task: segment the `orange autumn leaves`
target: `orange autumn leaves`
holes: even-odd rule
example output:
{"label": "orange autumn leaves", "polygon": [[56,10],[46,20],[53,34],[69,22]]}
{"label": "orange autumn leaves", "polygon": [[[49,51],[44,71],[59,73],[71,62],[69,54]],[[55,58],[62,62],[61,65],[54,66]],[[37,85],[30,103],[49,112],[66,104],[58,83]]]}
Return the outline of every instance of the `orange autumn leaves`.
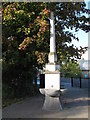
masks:
{"label": "orange autumn leaves", "polygon": [[33,40],[33,39],[29,37],[26,37],[23,42],[19,45],[19,50],[26,50],[26,48],[30,42],[31,43]]}
{"label": "orange autumn leaves", "polygon": [[46,54],[47,53],[43,52],[36,51],[35,54],[37,56],[37,60],[38,64],[44,64],[45,62]]}
{"label": "orange autumn leaves", "polygon": [[29,45],[34,43],[35,41],[36,46],[34,46],[36,50],[35,51],[35,55],[37,58],[38,65],[39,64],[44,64],[45,62],[47,52],[46,54],[45,52],[41,50],[42,51],[38,50],[42,47],[39,46],[44,46],[42,44],[46,42],[48,38],[48,37],[45,36],[45,33],[46,35],[49,29],[49,24],[46,19],[50,16],[49,15],[50,11],[45,8],[38,14],[38,15],[34,21],[33,23],[29,23],[31,27],[30,28],[31,31],[30,32],[31,34],[33,29],[34,33],[34,34],[31,35],[26,37],[25,38],[21,44],[19,46],[19,50],[26,50],[28,46],[31,47]]}
{"label": "orange autumn leaves", "polygon": [[45,8],[45,9],[42,10],[39,14],[34,21],[35,22],[31,25],[34,30],[35,30],[34,26],[35,27],[37,28],[35,29],[39,28],[36,34],[34,35],[31,36],[33,37],[29,37],[29,36],[25,38],[23,42],[19,45],[19,50],[25,50],[28,45],[34,41],[36,41],[37,45],[41,42],[41,39],[43,42],[44,38],[44,35],[45,33],[48,29],[49,24],[48,23],[45,19],[46,18],[48,18],[50,11]]}

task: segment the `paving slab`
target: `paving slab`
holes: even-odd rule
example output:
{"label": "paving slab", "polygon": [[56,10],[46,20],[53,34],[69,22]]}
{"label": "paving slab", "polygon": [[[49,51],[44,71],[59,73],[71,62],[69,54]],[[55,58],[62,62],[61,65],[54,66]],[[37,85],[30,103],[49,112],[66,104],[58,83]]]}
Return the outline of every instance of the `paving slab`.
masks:
{"label": "paving slab", "polygon": [[90,98],[88,98],[88,89],[84,88],[85,89],[75,88],[69,88],[71,89],[67,89],[66,94],[65,92],[62,96],[62,101],[64,108],[62,111],[48,111],[42,110],[42,108],[44,101],[44,96],[40,95],[29,98],[25,100],[11,105],[7,107],[2,110],[2,114],[3,118],[88,118],[88,101],[90,101]]}

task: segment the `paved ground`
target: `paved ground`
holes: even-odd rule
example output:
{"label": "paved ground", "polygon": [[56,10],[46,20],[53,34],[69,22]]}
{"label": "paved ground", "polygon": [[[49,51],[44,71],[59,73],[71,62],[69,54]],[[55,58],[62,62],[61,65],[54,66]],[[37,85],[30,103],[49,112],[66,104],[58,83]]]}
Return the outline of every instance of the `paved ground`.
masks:
{"label": "paved ground", "polygon": [[63,94],[63,101],[64,109],[65,110],[56,112],[54,111],[46,111],[42,110],[43,103],[44,101],[44,97],[41,95],[37,95],[39,96],[32,97],[23,101],[13,104],[3,109],[2,113],[3,118],[88,118],[88,102],[90,99],[89,97],[88,99],[88,90],[86,88],[82,89],[78,88],[70,88],[70,90],[69,88],[65,94]]}

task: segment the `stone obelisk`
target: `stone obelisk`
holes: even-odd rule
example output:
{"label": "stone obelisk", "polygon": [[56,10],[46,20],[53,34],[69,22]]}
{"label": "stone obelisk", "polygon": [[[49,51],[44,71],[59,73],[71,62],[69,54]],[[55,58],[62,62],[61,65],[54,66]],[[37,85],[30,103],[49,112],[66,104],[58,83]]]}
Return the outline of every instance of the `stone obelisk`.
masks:
{"label": "stone obelisk", "polygon": [[60,71],[60,66],[61,65],[57,64],[57,56],[56,51],[55,38],[55,32],[54,19],[54,12],[51,12],[50,21],[50,52],[48,58],[49,62],[50,63],[46,64],[46,71],[52,71],[50,72],[54,71],[52,72]]}
{"label": "stone obelisk", "polygon": [[50,21],[50,52],[48,57],[49,61],[48,65],[47,63],[45,69],[43,73],[45,74],[45,88],[41,88],[39,89],[41,93],[45,95],[45,100],[43,105],[43,109],[48,110],[60,110],[62,108],[61,105],[59,97],[60,95],[60,66],[61,65],[57,64],[57,57],[56,50],[55,46],[56,48],[55,41],[55,33],[54,18],[54,12],[51,12]]}

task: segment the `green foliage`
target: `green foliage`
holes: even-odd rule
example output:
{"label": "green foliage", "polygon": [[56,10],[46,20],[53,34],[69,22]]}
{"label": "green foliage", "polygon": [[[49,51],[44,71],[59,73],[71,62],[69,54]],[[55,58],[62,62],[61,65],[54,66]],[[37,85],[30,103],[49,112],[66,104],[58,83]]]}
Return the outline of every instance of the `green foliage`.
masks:
{"label": "green foliage", "polygon": [[[47,50],[49,51],[48,47],[49,39],[49,28],[48,23],[45,19],[49,18],[48,17],[48,10],[45,9],[45,2],[42,6],[41,3],[3,3],[3,36],[4,36],[7,38],[5,39],[10,38],[9,42],[17,42],[17,50],[19,47],[19,51],[22,50],[26,51],[26,48],[31,51],[31,54],[33,51],[34,56],[37,57],[38,61],[38,63],[44,64],[44,60],[42,63],[42,60],[38,59],[38,57],[42,55],[42,53],[44,58],[45,58],[47,54]],[[35,54],[36,52],[35,51],[40,54]],[[43,47],[44,45],[45,47],[45,48]],[[47,29],[47,33],[46,31]]]}
{"label": "green foliage", "polygon": [[[27,95],[25,94],[29,95],[30,91],[32,93],[33,86],[32,82],[33,80],[36,76],[37,72],[37,68],[42,68],[42,67],[47,61],[47,56],[49,51],[49,47],[50,35],[49,37],[50,32],[49,30],[50,26],[48,20],[50,16],[50,11],[53,10],[55,14],[55,18],[56,42],[58,61],[61,62],[65,60],[65,59],[69,61],[70,59],[74,60],[74,58],[81,58],[81,56],[86,50],[86,48],[82,48],[82,47],[79,49],[74,46],[75,45],[67,46],[67,43],[71,43],[73,39],[74,40],[79,40],[79,39],[75,37],[76,36],[69,31],[75,28],[75,31],[79,31],[77,30],[81,29],[87,32],[89,31],[89,25],[88,27],[89,18],[83,17],[83,13],[88,14],[89,10],[85,9],[85,4],[84,2],[78,3],[45,3],[37,2],[39,3],[31,2],[30,3],[24,2],[3,2],[2,5],[2,35],[3,55],[2,53],[3,61],[3,84],[8,86],[5,88],[4,86],[2,87],[8,90],[8,95],[4,95],[6,96],[10,95],[10,91],[12,91],[12,98],[14,94],[17,97]],[[69,69],[72,71],[72,67],[66,69]],[[65,31],[65,29],[66,28],[69,30]],[[72,75],[74,74],[73,72]]]}
{"label": "green foliage", "polygon": [[[76,3],[71,2],[69,3],[26,3],[22,2],[24,3],[3,3],[3,28],[4,36],[8,38],[9,37],[16,41],[17,39],[18,43],[19,49],[24,50],[25,50],[28,46],[31,51],[38,51],[36,55],[38,60],[38,63],[44,64],[43,58],[44,56],[44,60],[47,55],[47,52],[49,52],[49,24],[47,21],[50,11],[53,10],[55,14],[55,21],[56,27],[55,25],[56,33],[56,39],[58,56],[58,60],[64,61],[63,60],[62,56],[65,59],[71,59],[78,58],[80,59],[82,55],[86,50],[87,49],[86,47],[84,48],[80,47],[80,49],[76,48],[73,44],[71,46],[67,46],[67,42],[70,43],[71,43],[73,38],[75,40],[79,40],[79,39],[75,37],[75,35],[70,32],[70,30],[75,29],[75,31],[78,31],[80,29],[85,30],[83,31],[87,32],[89,31],[89,27],[88,22],[89,24],[89,18],[87,18],[83,15],[84,13],[89,14],[89,10],[84,7],[86,6],[84,2]],[[38,55],[41,56],[42,53],[43,55],[42,59],[39,59]],[[66,31],[65,32],[65,28],[70,29]],[[63,50],[64,48],[64,52]]]}
{"label": "green foliage", "polygon": [[66,77],[80,77],[81,75],[81,70],[79,64],[76,62],[70,61],[68,62],[63,62],[63,64],[61,64],[61,73]]}

